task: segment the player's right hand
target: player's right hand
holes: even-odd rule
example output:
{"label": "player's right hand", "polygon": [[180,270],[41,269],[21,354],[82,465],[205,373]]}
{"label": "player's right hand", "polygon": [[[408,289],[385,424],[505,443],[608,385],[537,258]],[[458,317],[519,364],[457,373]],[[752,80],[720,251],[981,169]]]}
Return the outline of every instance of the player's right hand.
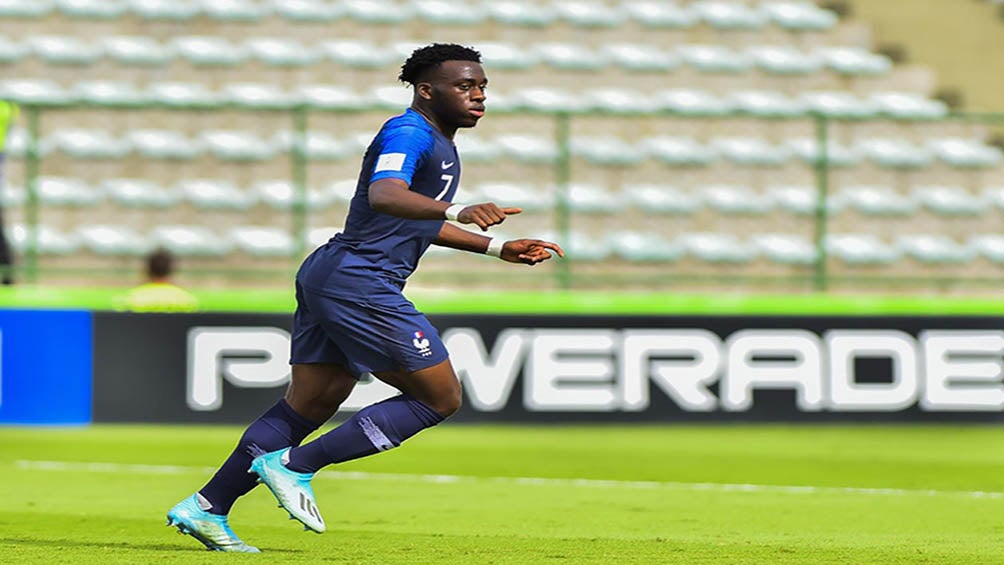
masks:
{"label": "player's right hand", "polygon": [[487,231],[489,227],[502,223],[508,215],[518,214],[522,212],[522,208],[502,208],[494,203],[489,202],[467,206],[457,215],[457,221],[463,224],[475,224],[484,231]]}

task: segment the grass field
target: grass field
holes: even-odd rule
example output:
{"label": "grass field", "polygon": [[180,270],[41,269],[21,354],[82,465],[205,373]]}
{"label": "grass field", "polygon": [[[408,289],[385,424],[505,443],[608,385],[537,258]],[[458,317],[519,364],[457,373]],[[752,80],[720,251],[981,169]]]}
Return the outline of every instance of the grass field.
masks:
{"label": "grass field", "polygon": [[989,426],[657,426],[513,427],[447,424],[418,436],[398,450],[321,471],[314,484],[329,530],[321,536],[301,531],[261,487],[239,502],[231,516],[232,527],[247,541],[262,548],[263,555],[210,554],[192,539],[163,526],[164,513],[173,503],[197,489],[234,444],[240,430],[230,427],[100,426],[72,429],[0,428],[0,563],[478,563],[944,563],[985,564],[1004,563],[1004,428]]}

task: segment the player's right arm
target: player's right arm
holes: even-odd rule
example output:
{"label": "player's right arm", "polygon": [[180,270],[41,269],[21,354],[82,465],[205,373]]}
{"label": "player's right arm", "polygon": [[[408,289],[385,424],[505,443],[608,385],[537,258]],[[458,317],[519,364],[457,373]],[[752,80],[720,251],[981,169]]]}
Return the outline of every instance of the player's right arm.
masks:
{"label": "player's right arm", "polygon": [[[388,177],[379,179],[371,183],[368,189],[368,197],[370,205],[375,211],[409,219],[446,219],[446,209],[451,207],[452,203],[440,201],[410,190],[407,182],[399,178]],[[457,216],[457,221],[463,224],[474,224],[483,230],[503,222],[507,216],[520,213],[521,208],[501,208],[493,202],[465,206]]]}

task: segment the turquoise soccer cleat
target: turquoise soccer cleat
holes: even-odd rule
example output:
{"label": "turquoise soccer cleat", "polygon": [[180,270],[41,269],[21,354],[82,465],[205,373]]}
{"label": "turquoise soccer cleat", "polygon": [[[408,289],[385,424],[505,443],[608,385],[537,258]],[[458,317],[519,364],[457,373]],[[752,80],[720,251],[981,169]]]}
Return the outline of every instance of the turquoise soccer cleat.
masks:
{"label": "turquoise soccer cleat", "polygon": [[288,458],[288,448],[282,450],[264,454],[254,459],[248,472],[257,474],[260,482],[265,484],[272,492],[282,507],[289,512],[291,518],[300,521],[307,529],[321,534],[327,529],[318,509],[310,483],[314,473],[301,473],[290,470],[284,465]]}
{"label": "turquoise soccer cleat", "polygon": [[177,527],[179,533],[190,535],[205,545],[207,549],[215,551],[253,553],[261,553],[258,548],[248,545],[238,538],[229,526],[227,517],[223,515],[212,514],[200,506],[198,493],[181,501],[167,512],[167,525]]}

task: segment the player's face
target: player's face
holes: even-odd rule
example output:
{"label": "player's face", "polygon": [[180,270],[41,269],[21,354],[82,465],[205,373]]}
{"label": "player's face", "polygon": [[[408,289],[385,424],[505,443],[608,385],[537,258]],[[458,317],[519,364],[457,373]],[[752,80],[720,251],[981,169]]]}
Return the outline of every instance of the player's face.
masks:
{"label": "player's face", "polygon": [[437,74],[431,82],[432,86],[430,102],[439,122],[445,126],[454,128],[473,127],[484,114],[485,108],[487,81],[483,68],[479,63],[467,61],[445,61],[440,66]]}

